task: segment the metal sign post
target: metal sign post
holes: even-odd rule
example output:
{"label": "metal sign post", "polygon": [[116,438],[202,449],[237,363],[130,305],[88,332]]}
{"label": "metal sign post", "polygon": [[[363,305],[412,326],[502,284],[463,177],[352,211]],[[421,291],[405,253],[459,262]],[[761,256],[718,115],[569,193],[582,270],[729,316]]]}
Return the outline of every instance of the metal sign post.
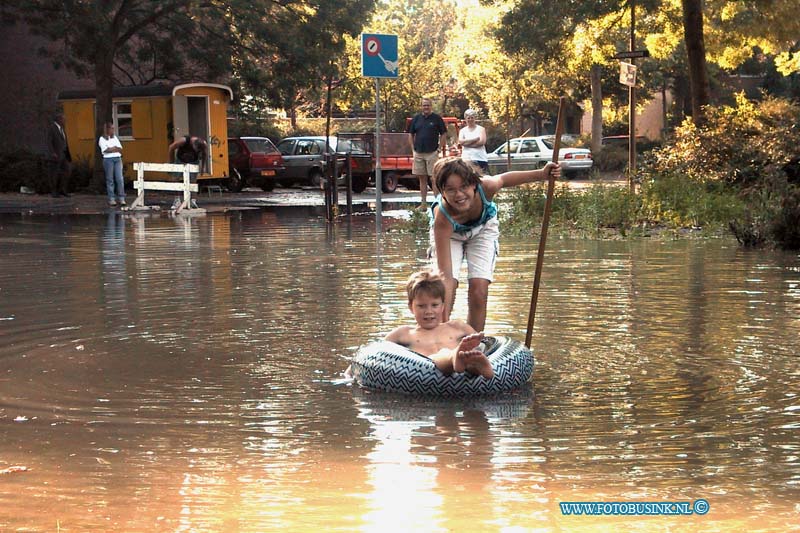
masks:
{"label": "metal sign post", "polygon": [[398,52],[398,35],[362,34],[362,76],[375,78],[376,95],[375,100],[376,119],[374,148],[375,160],[376,212],[376,226],[379,232],[381,225],[382,197],[382,174],[380,154],[381,127],[380,90],[380,78],[397,78],[399,69]]}
{"label": "metal sign post", "polygon": [[379,233],[381,229],[382,203],[382,171],[380,153],[380,133],[381,129],[380,125],[381,121],[380,108],[380,78],[375,77],[376,97],[376,114],[375,137],[374,145],[375,163],[376,202],[376,227]]}

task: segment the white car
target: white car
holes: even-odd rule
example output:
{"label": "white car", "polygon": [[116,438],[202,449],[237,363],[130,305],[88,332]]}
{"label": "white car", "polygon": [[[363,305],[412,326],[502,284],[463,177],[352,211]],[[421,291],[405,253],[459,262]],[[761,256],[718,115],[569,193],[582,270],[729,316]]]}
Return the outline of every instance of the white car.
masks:
{"label": "white car", "polygon": [[[508,143],[504,143],[488,154],[488,162],[490,166],[490,174],[496,174],[508,170],[509,154],[511,162],[511,170],[526,170],[540,168],[552,160],[555,137],[551,135],[532,137],[522,137],[511,139]],[[574,177],[580,174],[588,174],[592,167],[593,163],[591,151],[585,148],[577,148],[570,146],[574,141],[574,137],[563,135],[559,153],[559,161],[562,165],[562,172],[565,177]]]}

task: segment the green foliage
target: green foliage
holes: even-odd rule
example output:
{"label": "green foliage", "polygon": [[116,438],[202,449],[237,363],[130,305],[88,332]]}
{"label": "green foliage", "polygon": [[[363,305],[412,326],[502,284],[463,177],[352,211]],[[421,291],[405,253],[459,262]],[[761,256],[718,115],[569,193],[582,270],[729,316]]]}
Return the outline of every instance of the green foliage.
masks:
{"label": "green foliage", "polygon": [[408,220],[399,220],[390,227],[390,231],[413,234],[423,238],[427,236],[430,228],[430,221],[429,210],[421,211],[422,210],[413,209]]}
{"label": "green foliage", "polygon": [[659,149],[654,150],[652,164],[643,171],[651,175],[683,175],[698,181],[715,180],[747,186],[753,186],[763,177],[781,172],[784,165],[800,155],[800,106],[788,100],[769,97],[761,102],[752,102],[739,95],[735,106],[727,106],[706,109],[707,123],[700,128],[687,120],[677,129],[673,138]]}
{"label": "green foliage", "polygon": [[[651,153],[651,157],[641,170],[644,177],[643,194],[655,193],[660,202],[645,201],[649,217],[696,225],[710,219],[715,223],[723,221],[718,217],[711,217],[710,213],[727,214],[731,231],[744,246],[755,246],[770,242],[787,249],[796,246],[799,222],[797,208],[797,185],[793,183],[796,162],[800,157],[800,105],[788,100],[769,97],[760,102],[749,101],[739,94],[735,105],[707,109],[707,121],[701,128],[688,121],[677,129],[673,138]],[[674,191],[673,195],[663,194],[662,187]],[[730,200],[731,192],[740,195],[741,199]],[[673,186],[674,181],[682,184],[681,190]]]}
{"label": "green foliage", "polygon": [[93,180],[93,161],[88,158],[75,158],[71,165],[71,169],[69,181],[69,189],[75,191],[88,191],[98,193],[105,192],[105,181],[98,187]]}
{"label": "green foliage", "polygon": [[624,187],[595,184],[585,193],[579,196],[579,201],[575,202],[576,213],[575,218],[578,227],[589,229],[614,228],[624,231],[635,224],[640,211],[641,198],[631,193]]}
{"label": "green foliage", "polygon": [[[605,185],[597,183],[584,192],[576,191],[565,185],[555,188],[551,214],[550,225],[557,231],[565,231],[596,235],[604,229],[613,228],[624,234],[633,227],[637,219],[639,208],[639,199],[625,188]],[[546,199],[546,185],[539,184],[507,190],[499,201],[503,230],[515,233],[527,233],[540,228]]]}
{"label": "green foliage", "polygon": [[[596,183],[584,191],[577,191],[565,186],[555,188],[551,217],[551,226],[557,230],[596,235],[606,229],[613,228],[623,235],[642,228],[656,226],[675,230],[701,227],[714,230],[722,228],[731,220],[742,215],[744,211],[742,202],[733,190],[718,183],[702,184],[675,177],[662,179],[644,184],[640,194],[632,194],[627,188]],[[545,185],[512,188],[502,195],[501,216],[505,230],[518,233],[525,233],[537,229],[541,223],[546,195]]]}
{"label": "green foliage", "polygon": [[599,152],[592,154],[595,169],[601,172],[614,171],[620,172],[625,170],[628,163],[628,150],[620,146],[603,146]]}
{"label": "green foliage", "polygon": [[270,121],[255,121],[251,122],[241,121],[235,121],[228,124],[228,133],[230,137],[247,136],[257,136],[266,137],[275,143],[285,136],[283,130]]}
{"label": "green foliage", "polygon": [[774,241],[782,248],[790,250],[800,250],[800,188],[796,187],[792,187],[787,193],[782,200],[781,205],[773,221],[772,228],[772,236]]}
{"label": "green foliage", "polygon": [[743,215],[730,223],[730,230],[742,245],[750,247],[760,246],[769,243],[785,249],[794,250],[800,249],[800,187],[779,176],[771,176],[761,181],[758,186],[747,189],[744,193],[746,206]]}
{"label": "green foliage", "polygon": [[643,182],[641,190],[641,208],[639,213],[640,219],[674,228],[692,227],[697,228],[722,228],[730,221],[741,217],[744,211],[743,205],[735,190],[723,183],[711,181],[701,182],[677,175],[666,175]]}
{"label": "green foliage", "polygon": [[20,192],[20,187],[24,186],[39,193],[49,192],[50,188],[47,163],[43,157],[26,150],[17,150],[12,152],[0,153],[0,192]]}
{"label": "green foliage", "polygon": [[248,120],[264,119],[260,111],[269,105],[291,109],[303,101],[316,98],[328,79],[338,74],[337,66],[345,46],[344,35],[357,36],[375,6],[376,0],[339,0],[333,2],[314,0],[242,0],[202,2],[182,0],[135,0],[99,2],[64,2],[60,0],[27,0],[12,3],[4,16],[25,21],[34,33],[44,36],[61,45],[52,47],[54,64],[65,66],[79,75],[95,79],[98,96],[98,124],[111,118],[111,89],[114,84],[142,84],[163,80],[225,81],[233,73],[233,87],[239,97],[237,103]]}

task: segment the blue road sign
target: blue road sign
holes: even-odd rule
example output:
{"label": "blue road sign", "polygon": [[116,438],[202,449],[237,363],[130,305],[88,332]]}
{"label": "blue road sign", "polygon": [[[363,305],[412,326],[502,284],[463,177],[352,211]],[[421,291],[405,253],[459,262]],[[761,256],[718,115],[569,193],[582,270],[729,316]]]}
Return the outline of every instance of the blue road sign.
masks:
{"label": "blue road sign", "polygon": [[361,44],[362,68],[362,76],[366,77],[381,78],[397,78],[399,69],[398,52],[398,35],[374,34],[362,34]]}

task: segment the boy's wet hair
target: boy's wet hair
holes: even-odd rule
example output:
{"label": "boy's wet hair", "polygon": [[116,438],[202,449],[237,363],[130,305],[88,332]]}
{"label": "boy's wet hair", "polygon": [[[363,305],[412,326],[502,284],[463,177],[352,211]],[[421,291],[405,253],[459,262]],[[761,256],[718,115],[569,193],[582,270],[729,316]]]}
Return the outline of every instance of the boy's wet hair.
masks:
{"label": "boy's wet hair", "polygon": [[431,271],[426,269],[412,274],[409,279],[406,286],[409,305],[419,294],[426,294],[434,298],[441,298],[443,302],[445,298],[445,285],[440,275]]}
{"label": "boy's wet hair", "polygon": [[480,182],[481,177],[480,168],[470,162],[466,161],[459,157],[447,157],[438,160],[434,165],[433,178],[437,188],[440,191],[444,190],[447,179],[454,174],[460,176],[463,180],[465,184],[477,186]]}

